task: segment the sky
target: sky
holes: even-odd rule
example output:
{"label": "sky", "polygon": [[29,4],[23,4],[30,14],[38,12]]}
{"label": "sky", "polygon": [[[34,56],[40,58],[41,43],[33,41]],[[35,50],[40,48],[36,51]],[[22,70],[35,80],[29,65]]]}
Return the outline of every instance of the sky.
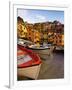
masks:
{"label": "sky", "polygon": [[54,10],[40,10],[26,9],[17,9],[17,16],[21,16],[19,17],[23,18],[23,20],[28,22],[29,23],[33,23],[44,22],[49,21],[54,22],[52,21],[56,20],[64,24],[64,11],[60,11],[56,10],[58,11]]}

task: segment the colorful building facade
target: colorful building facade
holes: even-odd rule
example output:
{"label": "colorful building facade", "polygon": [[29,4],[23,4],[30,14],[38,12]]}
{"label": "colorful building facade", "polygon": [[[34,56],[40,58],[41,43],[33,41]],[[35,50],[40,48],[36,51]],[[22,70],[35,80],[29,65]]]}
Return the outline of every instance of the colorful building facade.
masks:
{"label": "colorful building facade", "polygon": [[17,34],[18,38],[22,38],[26,39],[27,37],[27,32],[28,34],[26,27],[22,18],[18,17],[17,20],[18,18],[17,23]]}
{"label": "colorful building facade", "polygon": [[[61,25],[59,26],[58,24],[55,29],[55,25],[54,25],[50,23],[51,24],[47,23],[39,24],[39,27],[38,24],[34,25],[33,24],[25,23],[22,18],[18,17],[17,20],[17,34],[18,38],[21,38],[26,39],[31,41],[38,46],[41,46],[39,45],[45,43],[43,42],[47,43],[51,43],[58,46],[64,46],[64,34],[63,33],[64,29],[64,25],[59,24]],[[39,28],[38,30],[36,29]]]}

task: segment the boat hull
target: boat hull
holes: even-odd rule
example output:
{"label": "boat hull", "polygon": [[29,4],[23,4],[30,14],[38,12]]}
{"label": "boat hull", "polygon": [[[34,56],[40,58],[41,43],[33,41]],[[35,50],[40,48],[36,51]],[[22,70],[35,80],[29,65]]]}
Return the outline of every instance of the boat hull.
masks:
{"label": "boat hull", "polygon": [[17,73],[18,71],[18,76],[25,76],[33,79],[37,79],[38,77],[41,65],[41,64],[38,65],[29,67],[23,68],[18,68]]}
{"label": "boat hull", "polygon": [[32,50],[40,56],[40,58],[47,59],[49,57],[53,57],[53,49],[55,48],[51,47],[50,48],[44,49],[40,49],[40,50],[38,49],[34,49]]}

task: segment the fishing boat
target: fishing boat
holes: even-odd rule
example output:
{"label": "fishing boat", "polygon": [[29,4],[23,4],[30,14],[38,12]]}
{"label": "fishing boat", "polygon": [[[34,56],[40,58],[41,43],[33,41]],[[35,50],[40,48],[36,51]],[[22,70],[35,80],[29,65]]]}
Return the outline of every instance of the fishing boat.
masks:
{"label": "fishing boat", "polygon": [[43,45],[45,46],[41,45],[38,47],[34,45],[31,45],[27,47],[32,50],[40,56],[40,57],[45,59],[47,56],[50,57],[48,56],[52,57],[53,55],[52,54],[54,47],[50,45],[46,44],[48,45]]}
{"label": "fishing boat", "polygon": [[18,48],[17,53],[17,69],[18,67],[17,72],[18,76],[25,76],[29,78],[36,79],[38,78],[38,75],[40,70],[41,64],[41,60],[39,56],[37,56],[39,55],[35,53],[31,50],[29,50],[23,46],[19,45],[17,45],[17,50]]}

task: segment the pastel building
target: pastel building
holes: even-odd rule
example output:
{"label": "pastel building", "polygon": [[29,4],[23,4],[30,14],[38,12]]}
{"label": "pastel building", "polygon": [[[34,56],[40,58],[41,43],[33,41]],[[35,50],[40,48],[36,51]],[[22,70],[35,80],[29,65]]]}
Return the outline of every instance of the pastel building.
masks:
{"label": "pastel building", "polygon": [[64,34],[61,34],[55,33],[53,39],[53,44],[54,44],[58,46],[64,46]]}
{"label": "pastel building", "polygon": [[27,31],[26,27],[22,18],[18,17],[17,20],[17,34],[18,38],[22,38],[26,39],[27,37]]}

